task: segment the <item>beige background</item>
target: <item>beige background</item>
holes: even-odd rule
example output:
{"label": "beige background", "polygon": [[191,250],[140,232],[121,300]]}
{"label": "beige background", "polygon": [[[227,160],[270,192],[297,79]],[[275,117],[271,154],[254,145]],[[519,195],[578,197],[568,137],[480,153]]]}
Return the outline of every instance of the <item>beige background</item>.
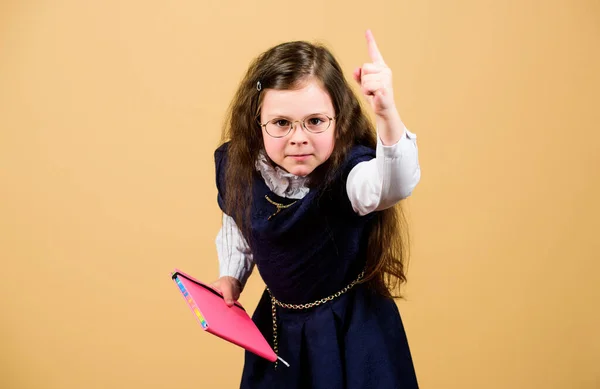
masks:
{"label": "beige background", "polygon": [[[372,27],[384,57],[392,68],[399,110],[408,127],[418,134],[423,180],[407,203],[413,247],[406,301],[400,302],[421,386],[426,389],[509,388],[600,388],[600,237],[600,164],[598,120],[600,76],[600,4],[594,0],[508,1],[370,1],[366,2],[198,1],[4,1],[0,2],[0,300],[0,388],[237,388],[243,360],[242,351],[201,331],[169,277],[175,266],[209,282],[218,275],[214,239],[220,225],[212,157],[227,104],[250,59],[271,45],[291,39],[319,39],[332,47],[350,78],[352,68],[368,60],[363,32]],[[252,312],[264,285],[255,274],[241,300]]]}

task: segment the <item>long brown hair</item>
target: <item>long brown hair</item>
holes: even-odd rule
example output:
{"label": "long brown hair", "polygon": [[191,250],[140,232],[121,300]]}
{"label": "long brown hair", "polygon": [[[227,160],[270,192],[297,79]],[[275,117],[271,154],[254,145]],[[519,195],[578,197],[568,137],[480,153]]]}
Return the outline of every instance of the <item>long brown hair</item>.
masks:
{"label": "long brown hair", "polygon": [[[229,107],[223,129],[221,142],[230,141],[228,148],[228,162],[225,174],[225,208],[228,215],[232,216],[244,235],[248,236],[250,229],[249,216],[252,193],[250,189],[255,171],[255,163],[260,151],[264,149],[261,128],[258,123],[264,90],[268,88],[280,90],[296,88],[309,79],[316,79],[328,93],[333,103],[336,117],[334,150],[326,163],[321,166],[320,185],[327,185],[353,145],[363,145],[376,149],[376,133],[373,125],[361,106],[360,102],[345,79],[340,66],[332,54],[324,45],[300,41],[295,41],[277,45],[263,53],[252,61]],[[377,213],[368,238],[367,261],[365,276],[362,282],[366,282],[378,292],[389,297],[401,297],[400,286],[406,281],[405,268],[408,255],[408,232],[401,206],[397,205]]]}

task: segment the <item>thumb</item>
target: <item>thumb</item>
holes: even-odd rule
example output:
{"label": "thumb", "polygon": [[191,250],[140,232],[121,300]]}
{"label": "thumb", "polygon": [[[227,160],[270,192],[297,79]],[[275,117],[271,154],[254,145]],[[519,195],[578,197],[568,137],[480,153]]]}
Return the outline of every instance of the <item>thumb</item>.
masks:
{"label": "thumb", "polygon": [[361,67],[357,67],[354,71],[353,73],[353,77],[355,81],[359,84],[361,84],[361,71],[362,73]]}
{"label": "thumb", "polygon": [[223,295],[223,297],[226,303],[229,307],[233,306],[235,298],[236,299],[237,299],[234,293],[233,287],[231,283],[227,282],[223,282],[222,284],[221,282],[221,288],[220,288]]}

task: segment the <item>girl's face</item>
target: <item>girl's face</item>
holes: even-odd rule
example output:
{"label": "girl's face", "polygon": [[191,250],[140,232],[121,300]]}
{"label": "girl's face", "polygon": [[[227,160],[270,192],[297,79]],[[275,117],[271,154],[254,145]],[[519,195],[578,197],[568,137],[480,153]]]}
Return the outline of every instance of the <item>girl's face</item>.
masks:
{"label": "girl's face", "polygon": [[313,114],[324,114],[331,118],[336,117],[331,99],[327,92],[314,79],[302,84],[300,88],[292,90],[281,90],[265,89],[261,111],[261,124],[277,119],[277,125],[281,126],[293,121],[293,126],[289,134],[278,139],[268,134],[263,125],[262,131],[263,139],[266,152],[270,159],[289,173],[299,176],[307,176],[330,157],[334,147],[335,121],[331,122],[330,126],[324,132],[316,133],[309,132],[302,126],[301,121],[308,117],[312,118],[306,122],[307,126],[315,126],[321,123]]}

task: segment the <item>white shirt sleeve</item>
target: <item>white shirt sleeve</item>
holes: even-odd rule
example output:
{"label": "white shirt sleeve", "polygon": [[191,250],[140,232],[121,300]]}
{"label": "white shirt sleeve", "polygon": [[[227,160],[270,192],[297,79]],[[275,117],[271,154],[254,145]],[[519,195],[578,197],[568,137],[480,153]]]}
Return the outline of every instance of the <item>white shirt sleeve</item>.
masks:
{"label": "white shirt sleeve", "polygon": [[230,276],[239,280],[243,287],[254,268],[253,255],[246,241],[233,218],[223,213],[222,226],[217,235],[216,240],[216,245],[219,264],[219,277]]}
{"label": "white shirt sleeve", "polygon": [[377,134],[376,159],[359,163],[350,172],[347,181],[346,188],[350,201],[355,212],[362,216],[374,211],[382,210],[391,207],[401,200],[410,196],[420,180],[421,174],[418,156],[418,150],[416,140],[416,135],[405,129],[405,133],[395,145],[385,146]]}

